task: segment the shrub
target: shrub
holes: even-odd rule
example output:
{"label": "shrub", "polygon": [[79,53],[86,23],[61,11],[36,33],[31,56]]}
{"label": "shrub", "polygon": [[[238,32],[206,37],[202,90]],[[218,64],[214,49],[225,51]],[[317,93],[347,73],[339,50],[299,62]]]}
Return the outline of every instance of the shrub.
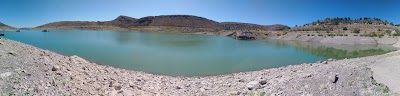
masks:
{"label": "shrub", "polygon": [[355,28],[353,31],[353,33],[360,33],[360,29],[359,28]]}
{"label": "shrub", "polygon": [[370,38],[371,37],[374,37],[379,36],[374,32],[373,32],[369,33]]}
{"label": "shrub", "polygon": [[345,30],[345,31],[349,29],[346,27],[344,27],[343,30]]}
{"label": "shrub", "polygon": [[385,33],[389,35],[391,34],[391,30],[385,30]]}
{"label": "shrub", "polygon": [[383,34],[379,34],[378,37],[381,38],[385,35]]}
{"label": "shrub", "polygon": [[382,31],[382,29],[378,29],[377,31]]}

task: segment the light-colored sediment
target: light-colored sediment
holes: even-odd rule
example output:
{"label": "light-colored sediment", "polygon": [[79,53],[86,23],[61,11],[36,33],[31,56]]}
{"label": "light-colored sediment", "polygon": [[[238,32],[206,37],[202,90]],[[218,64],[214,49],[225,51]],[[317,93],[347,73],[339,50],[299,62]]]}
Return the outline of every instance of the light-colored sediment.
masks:
{"label": "light-colored sediment", "polygon": [[175,77],[150,74],[142,72],[122,69],[97,64],[85,60],[76,56],[64,56],[59,54],[7,39],[0,39],[0,95],[49,95],[53,96],[64,95],[78,95],[82,96],[95,95],[121,95],[163,95],[242,95],[262,95],[311,96],[329,96],[333,95],[346,96],[372,96],[397,95],[388,90],[382,84],[376,83],[373,78],[373,74],[369,66],[387,58],[399,58],[400,51],[393,52],[383,55],[365,57],[352,59],[334,60],[309,64],[305,64],[247,72],[236,73],[216,76],[198,77]]}
{"label": "light-colored sediment", "polygon": [[375,37],[359,36],[359,34],[350,33],[349,32],[347,36],[326,36],[326,34],[322,36],[318,36],[318,34],[316,33],[300,33],[292,32],[285,35],[276,37],[272,37],[273,39],[284,40],[302,41],[309,42],[317,42],[327,44],[345,44],[352,45],[359,44],[357,45],[369,44],[386,44],[390,45],[395,44],[398,42],[398,37],[396,36],[391,36]]}
{"label": "light-colored sediment", "polygon": [[400,55],[396,55],[396,56],[389,57],[379,60],[369,67],[372,69],[374,78],[378,83],[382,83],[389,87],[393,92],[400,93]]}

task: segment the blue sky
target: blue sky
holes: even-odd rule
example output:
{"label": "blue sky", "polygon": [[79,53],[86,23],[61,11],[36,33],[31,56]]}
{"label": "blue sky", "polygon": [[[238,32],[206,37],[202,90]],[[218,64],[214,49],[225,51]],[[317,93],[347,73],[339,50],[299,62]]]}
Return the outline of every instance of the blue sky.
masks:
{"label": "blue sky", "polygon": [[136,18],[140,18],[146,16],[179,14],[189,14],[208,18],[216,21],[223,22],[230,21],[251,23],[267,25],[272,24],[282,24],[292,26],[305,24],[319,19],[323,19],[329,17],[349,17],[353,18],[368,17],[375,17],[394,22],[396,24],[400,23],[400,0],[0,0],[0,22],[17,27],[35,27],[46,23],[58,21],[104,21],[111,20],[120,15],[130,16]]}

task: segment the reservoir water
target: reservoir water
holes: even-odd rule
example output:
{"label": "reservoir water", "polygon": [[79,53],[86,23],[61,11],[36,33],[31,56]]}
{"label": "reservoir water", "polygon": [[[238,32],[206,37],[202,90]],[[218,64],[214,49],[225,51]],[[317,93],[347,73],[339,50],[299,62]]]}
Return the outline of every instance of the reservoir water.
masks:
{"label": "reservoir water", "polygon": [[212,36],[172,33],[138,32],[101,31],[87,30],[52,30],[49,32],[45,32],[34,30],[26,30],[19,32],[0,32],[0,34],[5,34],[5,37],[10,39],[69,56],[75,55],[94,62],[115,67],[158,74],[177,76],[198,76],[215,75],[272,68],[295,64],[310,63],[330,58],[339,59],[360,57],[381,54],[397,50],[389,45],[340,45],[300,42],[288,41],[266,40],[243,41],[221,36]]}

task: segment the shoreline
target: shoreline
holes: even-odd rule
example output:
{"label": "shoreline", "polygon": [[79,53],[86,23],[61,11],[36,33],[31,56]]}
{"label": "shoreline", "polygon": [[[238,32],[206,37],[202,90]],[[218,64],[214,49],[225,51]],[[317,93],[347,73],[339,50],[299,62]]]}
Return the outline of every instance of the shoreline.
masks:
{"label": "shoreline", "polygon": [[0,92],[3,95],[66,95],[116,95],[120,94],[131,95],[264,95],[346,95],[376,95],[395,94],[390,91],[384,86],[378,83],[372,78],[373,74],[371,70],[368,66],[374,64],[375,61],[394,56],[400,55],[400,50],[382,55],[331,61],[310,64],[292,65],[284,67],[275,68],[213,76],[199,77],[177,77],[151,74],[139,71],[120,69],[93,63],[76,56],[64,56],[59,54],[7,39],[0,39],[1,46],[0,59],[2,64],[0,73],[1,75],[0,83],[1,87]]}

